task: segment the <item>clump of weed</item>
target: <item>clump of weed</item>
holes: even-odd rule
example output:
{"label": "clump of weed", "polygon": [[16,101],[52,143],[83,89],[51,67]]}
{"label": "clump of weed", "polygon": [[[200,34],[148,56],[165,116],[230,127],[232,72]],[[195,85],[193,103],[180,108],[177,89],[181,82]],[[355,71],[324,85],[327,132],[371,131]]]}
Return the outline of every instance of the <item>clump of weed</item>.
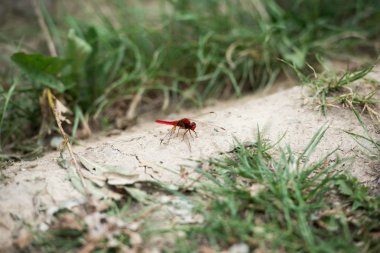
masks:
{"label": "clump of weed", "polygon": [[[355,115],[364,131],[364,134],[360,134],[346,131],[346,133],[350,134],[355,140],[362,148],[364,152],[363,153],[370,159],[375,162],[375,165],[373,171],[374,175],[372,175],[376,178],[374,184],[376,186],[380,185],[380,172],[379,168],[380,162],[380,141],[373,136],[368,130],[368,128],[363,121],[361,116],[359,112],[355,110],[354,111]],[[375,186],[375,191],[379,192],[378,191]]]}
{"label": "clump of weed", "polygon": [[[307,76],[294,66],[286,62],[286,63],[292,67],[303,84],[309,88],[313,101],[321,111],[323,115],[326,115],[328,107],[347,107],[353,110],[359,110],[363,113],[366,112],[373,120],[376,124],[380,124],[380,118],[376,108],[380,101],[378,97],[379,89],[379,85],[364,78],[369,72],[371,72],[375,65],[372,65],[355,70],[348,70],[342,73],[335,71],[330,71],[326,70],[319,74],[318,75],[312,66],[308,65],[313,72],[313,77]],[[354,83],[360,80],[366,83]]]}
{"label": "clump of weed", "polygon": [[268,155],[268,144],[259,136],[254,149],[241,146],[232,157],[212,162],[214,166],[213,170],[208,172],[202,172],[212,183],[205,184],[201,192],[203,199],[199,204],[199,212],[204,216],[205,222],[198,226],[189,226],[185,228],[186,240],[180,239],[178,243],[179,252],[191,252],[197,249],[208,248],[218,251],[224,250],[237,245],[243,245],[251,251],[318,252],[356,252],[360,251],[371,252],[377,252],[380,248],[376,236],[380,228],[380,224],[377,218],[379,216],[380,198],[370,196],[366,188],[360,185],[356,179],[340,173],[336,170],[344,161],[330,154],[313,163],[307,162],[326,130],[324,128],[319,130],[310,143],[301,155],[297,155],[288,147],[276,155]]}
{"label": "clump of weed", "polygon": [[[327,107],[332,106],[336,106],[336,103],[348,106],[353,109],[355,105],[365,106],[369,103],[375,102],[371,99],[376,92],[371,92],[370,96],[361,96],[353,91],[350,86],[354,82],[361,79],[367,75],[373,68],[373,66],[369,67],[363,68],[356,71],[347,71],[342,74],[339,74],[333,71],[326,71],[319,75],[315,74],[315,78],[311,79],[304,76],[301,77],[301,80],[311,89],[313,96],[321,110],[324,115],[326,115]],[[348,90],[350,93],[343,93]]]}

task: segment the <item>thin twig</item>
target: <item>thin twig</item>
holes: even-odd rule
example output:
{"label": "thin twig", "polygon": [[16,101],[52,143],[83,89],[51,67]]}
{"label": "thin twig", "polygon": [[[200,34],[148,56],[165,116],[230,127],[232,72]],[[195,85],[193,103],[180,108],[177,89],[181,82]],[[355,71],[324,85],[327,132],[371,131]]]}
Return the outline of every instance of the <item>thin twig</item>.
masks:
{"label": "thin twig", "polygon": [[142,99],[143,94],[145,91],[145,87],[141,87],[138,91],[134,96],[131,103],[126,116],[127,119],[130,120],[134,119],[136,115],[136,109],[138,105]]}
{"label": "thin twig", "polygon": [[47,25],[43,17],[40,7],[37,2],[37,0],[32,0],[33,7],[37,17],[39,25],[43,33],[46,40],[50,55],[55,57],[58,55],[57,52],[55,45],[50,33]]}
{"label": "thin twig", "polygon": [[161,109],[161,111],[166,111],[168,109],[170,102],[170,95],[168,89],[164,89],[164,99]]}
{"label": "thin twig", "polygon": [[51,93],[50,89],[45,89],[44,92],[45,96],[47,97],[48,101],[50,107],[53,112],[57,125],[59,129],[60,133],[64,139],[63,146],[66,146],[72,159],[77,172],[79,176],[84,189],[87,195],[88,195],[86,185],[85,183],[83,174],[78,163],[76,159],[70,143],[67,135],[62,127],[61,121],[56,107],[56,102],[55,104],[56,99],[54,95]]}

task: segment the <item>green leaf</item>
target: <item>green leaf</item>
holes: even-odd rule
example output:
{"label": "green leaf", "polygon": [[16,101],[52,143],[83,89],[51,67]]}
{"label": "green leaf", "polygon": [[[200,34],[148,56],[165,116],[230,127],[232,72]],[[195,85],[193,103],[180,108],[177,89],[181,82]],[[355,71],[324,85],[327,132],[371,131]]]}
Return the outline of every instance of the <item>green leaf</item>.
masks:
{"label": "green leaf", "polygon": [[71,29],[68,34],[68,45],[67,54],[66,56],[68,60],[70,60],[73,70],[72,68],[73,73],[77,73],[81,72],[81,71],[84,66],[86,61],[90,55],[92,51],[92,48],[90,44],[82,38],[78,37],[73,29]]}
{"label": "green leaf", "polygon": [[347,196],[351,196],[353,195],[353,191],[350,185],[348,185],[346,181],[342,180],[339,180],[337,183],[339,187],[340,193],[345,195]]}
{"label": "green leaf", "polygon": [[292,63],[295,67],[300,69],[304,67],[306,60],[308,50],[305,48],[292,48],[292,51],[285,53],[284,54],[284,58],[288,61]]}
{"label": "green leaf", "polygon": [[[2,109],[0,116],[0,131],[1,133],[3,123],[6,116],[6,112],[8,107],[9,102],[14,92],[17,85],[17,83],[14,83],[9,89],[7,93],[5,95],[5,101],[3,105],[1,107],[0,105],[0,109]],[[1,147],[0,145],[0,149],[1,151]]]}
{"label": "green leaf", "polygon": [[76,168],[70,162],[65,159],[61,157],[58,160],[58,164],[62,167],[68,170],[68,176],[74,188],[79,192],[84,195],[86,195],[86,193],[90,194],[97,199],[108,198],[117,200],[121,199],[122,195],[121,194],[114,191],[107,187],[98,187],[95,183],[88,179],[84,178],[83,177],[84,184],[83,186],[82,181],[80,177],[77,172]]}
{"label": "green leaf", "polygon": [[152,200],[150,196],[144,191],[137,188],[131,187],[124,187],[124,188],[132,198],[133,198],[137,201],[141,203],[146,204],[150,202]]}
{"label": "green leaf", "polygon": [[95,162],[81,155],[77,155],[82,165],[89,171],[93,174],[100,177],[104,177],[107,181],[107,185],[129,185],[133,184],[138,181],[139,175],[135,173],[129,171],[125,168],[115,166],[103,165]]}
{"label": "green leaf", "polygon": [[37,83],[38,85],[42,85],[56,90],[62,93],[65,91],[65,86],[62,82],[58,77],[61,72],[66,66],[66,61],[56,57],[52,57],[44,56],[40,54],[28,54],[21,52],[19,52],[12,55],[11,59],[20,69],[23,72],[31,79]]}

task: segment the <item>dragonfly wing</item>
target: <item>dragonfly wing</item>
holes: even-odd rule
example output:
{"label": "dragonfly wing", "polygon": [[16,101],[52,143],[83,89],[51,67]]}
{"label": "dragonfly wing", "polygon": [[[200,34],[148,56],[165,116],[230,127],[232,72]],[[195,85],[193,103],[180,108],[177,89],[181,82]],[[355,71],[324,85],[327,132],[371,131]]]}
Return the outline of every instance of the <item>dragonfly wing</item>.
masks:
{"label": "dragonfly wing", "polygon": [[186,130],[186,131],[183,136],[183,140],[186,144],[187,145],[190,152],[191,152],[191,147],[190,140],[188,136],[190,134],[190,130]]}
{"label": "dragonfly wing", "polygon": [[196,123],[198,127],[200,125],[205,126],[209,128],[214,128],[215,131],[226,131],[226,129],[225,128],[213,123],[211,120],[211,122],[208,120],[197,120],[189,119],[192,121]]}
{"label": "dragonfly wing", "polygon": [[174,135],[176,131],[176,126],[173,126],[168,132],[161,140],[161,144],[169,144],[169,143],[171,139]]}

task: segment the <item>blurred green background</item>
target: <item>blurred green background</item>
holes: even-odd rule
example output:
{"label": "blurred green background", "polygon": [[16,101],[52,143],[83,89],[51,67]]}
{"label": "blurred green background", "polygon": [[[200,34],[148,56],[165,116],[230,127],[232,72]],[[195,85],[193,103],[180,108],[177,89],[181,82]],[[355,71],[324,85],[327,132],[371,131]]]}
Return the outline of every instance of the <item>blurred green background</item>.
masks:
{"label": "blurred green background", "polygon": [[43,151],[47,141],[57,130],[48,109],[42,99],[43,89],[48,88],[73,112],[70,118],[73,124],[65,128],[73,139],[90,135],[88,129],[97,130],[127,127],[139,115],[146,113],[168,112],[187,107],[202,107],[212,99],[224,99],[240,96],[294,75],[291,66],[307,74],[310,70],[307,63],[317,69],[322,60],[353,67],[376,60],[380,50],[380,1],[370,0],[347,1],[339,0],[203,0],[131,1],[125,0],[49,1],[45,0],[19,1],[3,0],[0,9],[0,122],[0,147],[1,159],[25,156],[34,157]]}

